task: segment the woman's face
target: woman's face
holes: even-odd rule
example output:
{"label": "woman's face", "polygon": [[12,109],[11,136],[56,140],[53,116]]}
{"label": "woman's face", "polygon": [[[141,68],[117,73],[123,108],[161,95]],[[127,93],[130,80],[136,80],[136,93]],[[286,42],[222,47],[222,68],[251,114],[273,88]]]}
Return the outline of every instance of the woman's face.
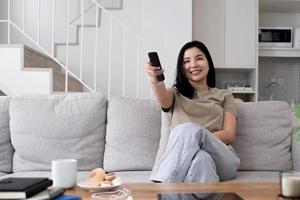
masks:
{"label": "woman's face", "polygon": [[197,86],[208,87],[207,82],[207,76],[209,69],[209,65],[207,59],[205,55],[201,50],[196,47],[195,47],[187,49],[184,53],[183,64],[183,65],[185,73],[186,76],[192,86]]}

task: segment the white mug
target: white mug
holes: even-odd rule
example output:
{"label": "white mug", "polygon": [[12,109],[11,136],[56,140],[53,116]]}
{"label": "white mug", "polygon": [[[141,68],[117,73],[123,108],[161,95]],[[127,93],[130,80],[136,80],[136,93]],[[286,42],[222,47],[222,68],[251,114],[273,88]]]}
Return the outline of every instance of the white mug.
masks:
{"label": "white mug", "polygon": [[77,160],[75,159],[57,159],[51,161],[51,170],[53,183],[53,187],[61,187],[67,189],[67,188],[71,188],[75,186],[77,182]]}

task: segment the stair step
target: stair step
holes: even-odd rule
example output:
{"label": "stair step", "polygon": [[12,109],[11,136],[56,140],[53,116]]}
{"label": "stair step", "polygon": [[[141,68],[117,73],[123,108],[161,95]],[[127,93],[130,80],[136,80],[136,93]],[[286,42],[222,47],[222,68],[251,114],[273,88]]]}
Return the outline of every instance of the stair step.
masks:
{"label": "stair step", "polygon": [[0,89],[0,96],[6,96],[6,94],[2,91]]}
{"label": "stair step", "polygon": [[[53,91],[56,92],[61,91],[65,91],[65,74],[64,69],[51,58],[31,48],[26,46],[25,48],[24,55],[24,67],[37,68],[51,68],[53,72]],[[68,90],[74,92],[83,92],[83,87],[81,83],[77,80],[71,76],[69,74],[68,79]]]}

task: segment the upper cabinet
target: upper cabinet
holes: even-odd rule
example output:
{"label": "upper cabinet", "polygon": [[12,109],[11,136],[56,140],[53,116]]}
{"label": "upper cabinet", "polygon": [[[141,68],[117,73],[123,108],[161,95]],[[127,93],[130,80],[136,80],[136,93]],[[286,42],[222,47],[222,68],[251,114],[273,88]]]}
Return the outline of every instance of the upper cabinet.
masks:
{"label": "upper cabinet", "polygon": [[216,68],[257,68],[257,13],[258,1],[256,0],[195,0],[193,3],[193,38],[204,42],[208,47],[212,55]]}
{"label": "upper cabinet", "polygon": [[256,0],[225,0],[225,62],[225,66],[248,67],[256,67],[257,37],[257,19],[256,15],[257,5]]}

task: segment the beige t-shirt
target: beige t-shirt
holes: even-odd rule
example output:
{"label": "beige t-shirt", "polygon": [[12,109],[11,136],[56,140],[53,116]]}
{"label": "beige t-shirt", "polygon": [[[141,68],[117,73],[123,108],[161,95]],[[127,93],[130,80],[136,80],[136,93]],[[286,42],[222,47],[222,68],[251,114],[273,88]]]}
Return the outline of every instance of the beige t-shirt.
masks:
{"label": "beige t-shirt", "polygon": [[212,132],[221,130],[223,125],[223,121],[224,111],[232,112],[236,116],[236,104],[233,96],[228,90],[215,88],[203,89],[199,89],[195,90],[194,98],[190,99],[180,94],[176,88],[173,88],[173,92],[175,97],[173,104],[171,108],[172,116],[171,129],[178,125],[187,122],[194,122],[198,124]]}

